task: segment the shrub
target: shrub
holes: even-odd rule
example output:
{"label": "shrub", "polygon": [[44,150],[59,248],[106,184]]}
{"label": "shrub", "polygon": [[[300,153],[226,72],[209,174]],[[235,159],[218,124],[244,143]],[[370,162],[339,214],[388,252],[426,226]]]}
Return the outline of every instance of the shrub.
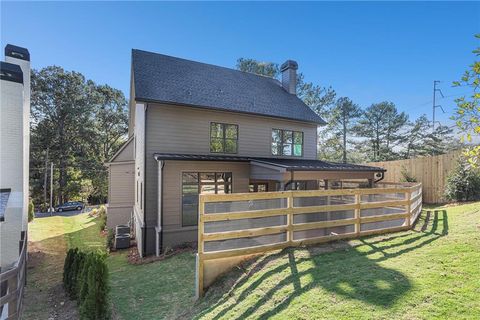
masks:
{"label": "shrub", "polygon": [[77,249],[76,248],[74,249],[69,249],[66,256],[64,264],[63,275],[63,285],[67,293],[69,293],[70,284],[71,278],[71,273],[73,262],[73,260],[75,257]]}
{"label": "shrub", "polygon": [[108,270],[105,259],[106,255],[100,252],[85,253],[75,248],[68,251],[65,260],[63,277],[64,285],[66,291],[72,299],[77,299],[77,303],[79,307],[80,313],[82,319],[110,319],[109,296]]}
{"label": "shrub", "polygon": [[105,205],[104,207],[103,205],[99,207],[97,212],[100,219],[99,226],[101,231],[105,230],[107,223],[107,217]]}
{"label": "shrub", "polygon": [[406,167],[404,166],[402,166],[401,171],[402,178],[400,179],[402,183],[403,182],[418,182],[416,177],[409,173]]}
{"label": "shrub", "polygon": [[108,298],[109,294],[108,275],[108,269],[105,260],[106,255],[99,253],[90,253],[88,259],[88,267],[84,269],[85,273],[84,274],[83,283],[79,303],[80,314],[82,319],[110,319],[110,311]]}
{"label": "shrub", "polygon": [[445,190],[445,196],[448,200],[455,201],[468,201],[480,199],[480,170],[469,165],[467,161],[461,156],[457,161],[455,168],[451,171],[447,178]]}
{"label": "shrub", "polygon": [[28,222],[29,222],[33,221],[34,217],[34,204],[32,200],[31,199],[28,205]]}
{"label": "shrub", "polygon": [[112,249],[114,244],[115,233],[114,229],[110,228],[111,229],[108,229],[107,241],[106,243],[107,249]]}

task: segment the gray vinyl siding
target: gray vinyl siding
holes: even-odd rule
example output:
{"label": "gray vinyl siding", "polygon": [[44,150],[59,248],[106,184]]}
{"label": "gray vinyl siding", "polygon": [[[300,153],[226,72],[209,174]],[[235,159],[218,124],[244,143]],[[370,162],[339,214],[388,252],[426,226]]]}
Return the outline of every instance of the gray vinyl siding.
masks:
{"label": "gray vinyl siding", "polygon": [[127,162],[125,163],[115,163],[110,165],[110,179],[109,183],[110,193],[110,197],[108,202],[110,206],[124,206],[128,205],[133,206],[134,202],[134,186],[135,182],[134,175],[134,162]]}
{"label": "gray vinyl siding", "polygon": [[[317,133],[317,126],[311,124],[258,116],[216,111],[202,110],[189,107],[154,104],[148,104],[145,116],[145,196],[146,224],[149,229],[157,225],[158,209],[158,165],[153,156],[156,153],[210,154],[210,122],[230,123],[239,125],[238,142],[238,156],[272,157],[271,152],[271,132],[272,128],[286,129],[304,132],[304,148],[303,157],[293,158],[316,159]],[[196,237],[196,228],[181,228],[181,171],[233,171],[233,189],[234,193],[243,192],[248,192],[250,170],[248,163],[190,162],[179,162],[175,166],[168,160],[164,170],[164,210],[163,214],[164,242],[163,247],[187,241],[194,241]],[[149,245],[155,243],[155,234],[151,233],[147,240],[147,253],[154,253],[154,248]],[[136,107],[136,125],[142,116]],[[137,149],[137,159],[139,153]]]}
{"label": "gray vinyl siding", "polygon": [[126,144],[126,145],[122,147],[116,156],[114,157],[113,162],[132,161],[134,160],[134,139],[130,139]]}
{"label": "gray vinyl siding", "polygon": [[304,132],[304,156],[292,158],[317,159],[317,126],[311,124],[258,116],[235,113],[206,110],[196,108],[155,104],[149,104],[147,131],[147,139],[152,142],[151,146],[155,148],[154,152],[197,154],[210,154],[210,122],[215,122],[235,124],[239,125],[238,140],[238,156],[273,157],[271,153],[271,136],[273,128],[300,131]]}
{"label": "gray vinyl siding", "polygon": [[164,190],[163,201],[163,219],[164,241],[164,247],[171,247],[186,242],[196,241],[197,231],[197,227],[182,227],[182,172],[232,172],[232,189],[234,193],[248,192],[250,171],[249,163],[231,162],[184,161],[166,161],[163,171],[163,177],[164,181],[163,186]]}

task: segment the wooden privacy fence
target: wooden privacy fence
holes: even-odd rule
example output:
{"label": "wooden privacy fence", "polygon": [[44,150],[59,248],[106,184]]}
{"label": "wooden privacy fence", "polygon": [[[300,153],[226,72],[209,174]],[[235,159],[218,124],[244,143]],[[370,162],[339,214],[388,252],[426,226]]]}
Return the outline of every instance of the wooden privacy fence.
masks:
{"label": "wooden privacy fence", "polygon": [[20,254],[19,258],[13,267],[0,274],[0,318],[7,320],[20,319],[21,311],[23,300],[23,293],[26,277],[27,235],[26,237],[27,231],[22,232],[22,239],[20,242]]}
{"label": "wooden privacy fence", "polygon": [[206,288],[214,281],[217,276],[249,256],[283,248],[330,241],[338,239],[353,238],[366,235],[404,230],[409,229],[421,212],[422,204],[422,184],[399,184],[381,183],[372,188],[300,191],[291,191],[214,195],[200,195],[199,203],[198,245],[196,290],[197,296],[201,296]]}
{"label": "wooden privacy fence", "polygon": [[409,175],[414,177],[417,181],[422,183],[423,189],[423,199],[424,203],[441,203],[446,202],[444,194],[446,178],[451,170],[455,167],[456,161],[462,151],[456,151],[444,155],[424,157],[402,160],[366,163],[368,165],[385,168],[387,171],[385,174],[385,181],[400,182],[404,179],[402,171],[406,171]]}

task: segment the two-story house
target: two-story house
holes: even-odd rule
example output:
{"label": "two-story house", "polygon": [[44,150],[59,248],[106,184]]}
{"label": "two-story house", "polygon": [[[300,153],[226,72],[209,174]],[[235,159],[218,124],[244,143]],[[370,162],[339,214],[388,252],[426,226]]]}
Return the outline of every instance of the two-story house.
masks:
{"label": "two-story house", "polygon": [[[296,95],[297,63],[288,59],[281,67],[282,77],[281,81],[271,78],[231,69],[133,49],[132,62],[130,104],[129,141],[116,157],[123,160],[111,159],[110,180],[121,181],[120,176],[128,177],[126,182],[110,183],[110,198],[119,198],[117,189],[133,194],[132,214],[139,252],[143,255],[159,253],[166,248],[197,240],[198,198],[199,193],[241,193],[301,189],[321,189],[333,187],[343,180],[357,179],[371,185],[377,173],[382,173],[384,169],[358,165],[334,163],[317,160],[317,128],[326,123]],[[122,162],[129,167],[112,172],[115,162]],[[122,216],[129,216],[124,209]]]}

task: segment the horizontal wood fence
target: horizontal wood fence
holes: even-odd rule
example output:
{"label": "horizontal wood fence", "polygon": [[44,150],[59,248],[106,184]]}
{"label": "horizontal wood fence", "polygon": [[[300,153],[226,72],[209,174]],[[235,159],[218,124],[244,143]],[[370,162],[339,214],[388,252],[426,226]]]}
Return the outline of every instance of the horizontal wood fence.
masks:
{"label": "horizontal wood fence", "polygon": [[423,157],[403,160],[380,162],[376,162],[366,163],[368,165],[385,168],[387,171],[384,180],[394,182],[400,182],[404,179],[402,171],[406,171],[409,175],[414,177],[417,181],[422,183],[423,191],[423,199],[424,203],[442,203],[446,202],[444,195],[445,184],[448,174],[455,166],[457,158],[461,155],[461,151],[456,151],[444,155]]}
{"label": "horizontal wood fence", "polygon": [[[23,300],[23,290],[25,285],[26,277],[27,242],[27,232],[22,232],[22,239],[20,242],[20,254],[19,258],[13,267],[5,271],[0,274],[0,318],[7,320],[20,319]],[[2,316],[6,316],[6,318],[2,318]]]}
{"label": "horizontal wood fence", "polygon": [[350,238],[409,229],[421,212],[422,204],[422,186],[418,183],[405,183],[401,184],[381,183],[372,188],[300,191],[289,191],[216,195],[200,195],[199,204],[197,271],[197,295],[201,296],[208,285],[212,283],[215,277],[233,265],[241,257],[289,247],[325,242],[338,239]]}

